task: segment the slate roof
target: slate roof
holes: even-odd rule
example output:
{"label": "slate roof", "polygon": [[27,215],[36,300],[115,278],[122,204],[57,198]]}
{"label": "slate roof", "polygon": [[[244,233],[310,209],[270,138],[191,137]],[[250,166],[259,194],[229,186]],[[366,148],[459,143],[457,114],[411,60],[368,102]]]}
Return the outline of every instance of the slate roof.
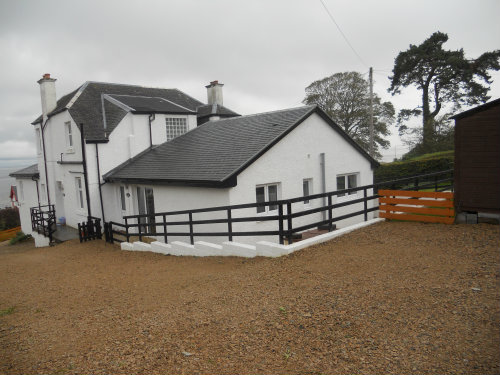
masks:
{"label": "slate roof", "polygon": [[449,118],[452,119],[460,119],[491,108],[497,105],[500,105],[500,98],[493,100],[481,105],[475,107],[463,112],[457,114]]}
{"label": "slate roof", "polygon": [[211,115],[215,115],[223,117],[229,117],[240,116],[239,114],[233,111],[226,107],[216,104],[206,104],[208,105],[203,105],[198,107],[197,110],[197,114],[198,118],[207,117]]}
{"label": "slate roof", "polygon": [[138,96],[126,95],[106,95],[109,97],[116,100],[130,108],[131,111],[137,113],[159,113],[182,114],[196,114],[196,111],[194,111],[176,104],[163,98],[159,97]]}
{"label": "slate roof", "polygon": [[[107,105],[102,97],[103,94],[114,95],[123,95],[140,96],[162,98],[194,112],[203,103],[176,89],[172,89],[152,88],[139,86],[109,83],[95,82],[89,81],[71,93],[64,96],[57,101],[56,108],[49,113],[49,117],[65,110],[68,110],[76,124],[84,123],[84,132],[86,140],[95,141],[106,140],[106,136],[117,124],[117,119],[121,119],[127,113],[123,113],[123,109],[118,109],[108,105],[104,112],[105,116],[103,116],[103,108]],[[41,115],[32,123],[35,124],[40,123]],[[108,122],[108,110],[112,120]],[[106,128],[103,126],[106,121]]]}
{"label": "slate roof", "polygon": [[123,181],[134,183],[143,183],[191,185],[223,187],[236,185],[236,176],[271,147],[313,113],[317,113],[321,116],[337,131],[373,164],[379,164],[357,145],[347,134],[316,106],[303,106],[297,108],[218,120],[204,124],[173,140],[147,150],[112,170],[103,176],[106,182]]}
{"label": "slate roof", "polygon": [[35,164],[30,166],[14,172],[9,174],[10,177],[18,178],[22,178],[37,177],[39,176],[38,164]]}

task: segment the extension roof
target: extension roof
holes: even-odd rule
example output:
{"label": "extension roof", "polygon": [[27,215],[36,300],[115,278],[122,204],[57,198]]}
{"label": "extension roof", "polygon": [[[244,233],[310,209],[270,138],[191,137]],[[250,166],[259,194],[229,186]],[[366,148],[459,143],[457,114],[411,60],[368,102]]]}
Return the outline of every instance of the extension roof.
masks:
{"label": "extension roof", "polygon": [[103,176],[106,182],[117,182],[165,184],[200,186],[227,187],[236,186],[236,176],[312,114],[317,113],[336,131],[374,165],[379,164],[372,158],[320,109],[316,106],[303,106],[297,108],[218,120],[206,123],[170,141],[146,150]]}
{"label": "extension roof", "polygon": [[497,105],[500,105],[500,98],[499,98],[486,103],[482,105],[480,105],[468,110],[457,114],[449,118],[452,119],[460,119],[488,109]]}
{"label": "extension roof", "polygon": [[10,177],[19,178],[24,178],[39,177],[38,163],[30,166],[14,172],[9,174]]}
{"label": "extension roof", "polygon": [[[86,141],[105,141],[107,136],[118,124],[128,111],[126,107],[132,107],[137,113],[147,109],[147,113],[165,111],[167,107],[173,109],[177,113],[189,113],[197,113],[197,107],[205,104],[176,89],[149,88],[149,87],[89,81],[74,91],[62,97],[57,101],[56,108],[48,114],[49,118],[58,113],[68,110],[73,119],[78,125],[83,123]],[[40,115],[32,124],[38,124],[43,120]],[[112,101],[114,97],[125,106]],[[108,100],[104,99],[105,94],[109,96]],[[127,101],[131,106],[126,105]],[[142,99],[138,97],[147,97]]]}
{"label": "extension roof", "polygon": [[233,117],[240,116],[239,114],[233,111],[228,108],[218,104],[209,104],[205,105],[197,107],[197,115],[198,119],[207,118],[210,116],[229,117]]}

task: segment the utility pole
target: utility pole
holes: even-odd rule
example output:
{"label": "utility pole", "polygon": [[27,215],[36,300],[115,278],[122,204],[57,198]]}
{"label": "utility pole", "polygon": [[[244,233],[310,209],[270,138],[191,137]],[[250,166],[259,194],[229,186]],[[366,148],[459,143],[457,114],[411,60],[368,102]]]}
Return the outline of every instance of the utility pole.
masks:
{"label": "utility pole", "polygon": [[373,158],[374,154],[374,134],[373,113],[373,69],[371,66],[369,69],[369,73],[370,95],[370,129],[369,149],[369,153]]}

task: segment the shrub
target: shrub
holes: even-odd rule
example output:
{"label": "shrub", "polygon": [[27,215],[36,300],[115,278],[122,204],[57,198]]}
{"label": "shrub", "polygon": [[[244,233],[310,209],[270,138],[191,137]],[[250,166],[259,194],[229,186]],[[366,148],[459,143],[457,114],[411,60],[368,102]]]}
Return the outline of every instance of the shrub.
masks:
{"label": "shrub", "polygon": [[20,231],[16,233],[16,236],[11,239],[10,238],[9,244],[12,245],[16,244],[18,242],[22,242],[31,238],[32,236],[29,234],[24,234],[24,232]]}
{"label": "shrub", "polygon": [[21,225],[20,222],[19,212],[17,208],[6,208],[4,209],[0,209],[0,231],[3,230],[14,228]]}
{"label": "shrub", "polygon": [[439,153],[435,156],[428,156],[424,155],[408,161],[401,161],[385,164],[381,164],[375,171],[375,182],[379,182],[395,180],[403,178],[443,171],[446,170],[453,169],[454,161],[454,156],[452,152],[447,152],[443,153]]}

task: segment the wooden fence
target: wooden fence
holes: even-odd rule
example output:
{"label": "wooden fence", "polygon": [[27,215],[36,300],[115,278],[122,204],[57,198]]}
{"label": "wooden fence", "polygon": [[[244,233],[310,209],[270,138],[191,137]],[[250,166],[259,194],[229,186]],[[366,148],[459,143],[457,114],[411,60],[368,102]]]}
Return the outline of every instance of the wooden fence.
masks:
{"label": "wooden fence", "polygon": [[21,231],[21,227],[19,226],[17,227],[11,228],[6,230],[0,231],[0,242],[8,240],[16,236],[17,233]]}
{"label": "wooden fence", "polygon": [[98,239],[102,239],[101,219],[90,216],[86,222],[78,223],[78,228],[79,238],[80,242]]}
{"label": "wooden fence", "polygon": [[455,213],[453,200],[454,194],[451,192],[434,192],[414,191],[392,190],[379,190],[379,209],[380,211],[379,216],[382,218],[398,220],[427,222],[453,224]]}

